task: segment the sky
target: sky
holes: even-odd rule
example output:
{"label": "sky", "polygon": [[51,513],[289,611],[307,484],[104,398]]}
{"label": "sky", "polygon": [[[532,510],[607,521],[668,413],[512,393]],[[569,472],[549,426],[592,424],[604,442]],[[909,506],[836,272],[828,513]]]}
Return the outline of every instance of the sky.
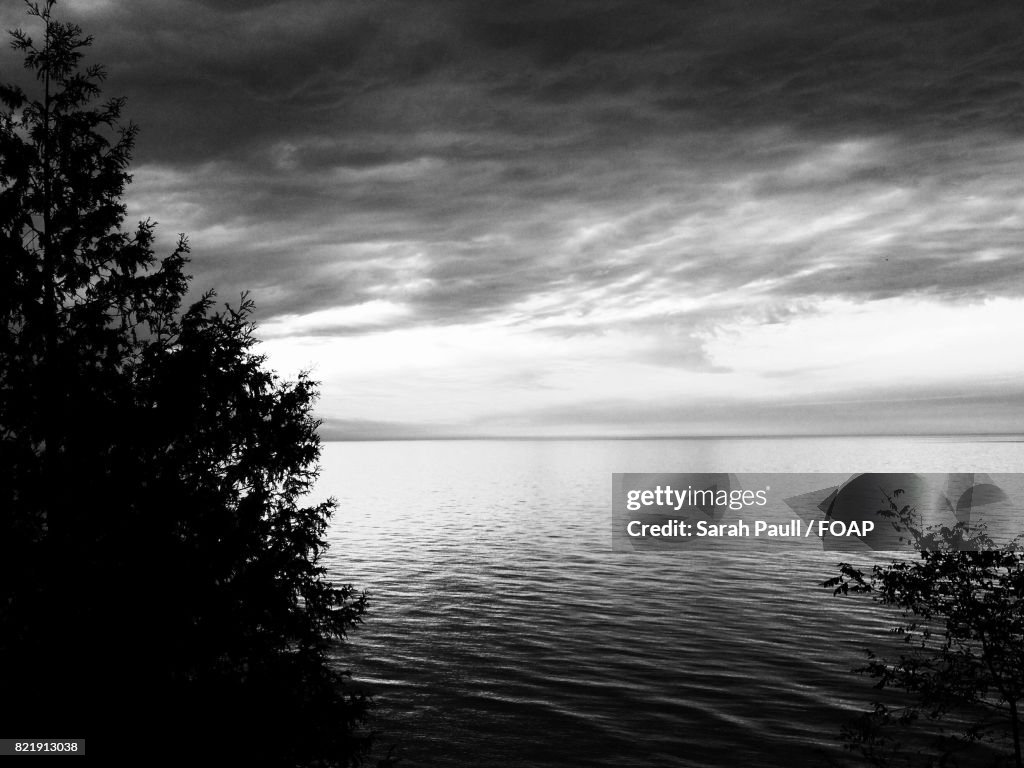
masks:
{"label": "sky", "polygon": [[[180,231],[190,236],[194,293],[213,287],[225,301],[251,290],[264,355],[286,378],[308,369],[321,384],[322,437],[329,439],[483,436],[616,436],[1024,432],[1024,5],[998,0],[543,0],[376,0],[260,2],[237,0],[64,0],[57,11],[96,37],[87,59],[107,66],[106,94],[127,96],[125,115],[139,125],[127,220],[154,218],[166,253]],[[32,25],[18,2],[0,4],[3,29]],[[0,80],[19,64],[5,51]]]}

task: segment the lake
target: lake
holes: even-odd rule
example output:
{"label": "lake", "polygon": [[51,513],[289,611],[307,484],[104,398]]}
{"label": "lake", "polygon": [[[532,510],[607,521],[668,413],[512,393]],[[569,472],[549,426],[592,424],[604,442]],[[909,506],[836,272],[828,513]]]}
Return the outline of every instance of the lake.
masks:
{"label": "lake", "polygon": [[316,497],[334,496],[339,503],[324,561],[332,579],[368,590],[372,611],[338,659],[377,702],[373,725],[408,766],[820,766],[841,753],[836,737],[842,722],[872,699],[871,684],[848,671],[863,659],[862,648],[892,646],[891,620],[864,599],[835,597],[819,586],[845,557],[814,542],[753,541],[719,550],[612,553],[610,530],[612,472],[942,472],[1016,472],[1024,468],[1024,440],[985,436],[541,441],[403,441],[325,443]]}

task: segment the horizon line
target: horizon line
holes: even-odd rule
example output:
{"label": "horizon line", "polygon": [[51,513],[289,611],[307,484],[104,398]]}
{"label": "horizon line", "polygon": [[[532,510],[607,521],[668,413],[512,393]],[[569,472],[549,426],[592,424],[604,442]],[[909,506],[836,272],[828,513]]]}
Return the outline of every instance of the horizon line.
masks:
{"label": "horizon line", "polygon": [[475,435],[396,436],[321,437],[321,442],[401,442],[424,441],[554,441],[691,440],[829,438],[930,437],[951,437],[1020,438],[1011,442],[1024,441],[1024,433],[1015,431],[1005,432],[931,432],[909,433],[841,433],[837,434],[813,433],[731,434],[627,435]]}

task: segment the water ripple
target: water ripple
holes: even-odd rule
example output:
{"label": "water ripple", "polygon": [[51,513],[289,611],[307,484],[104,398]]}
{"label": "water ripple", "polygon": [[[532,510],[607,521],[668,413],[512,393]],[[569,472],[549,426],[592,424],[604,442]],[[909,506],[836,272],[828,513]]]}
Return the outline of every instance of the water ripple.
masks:
{"label": "water ripple", "polygon": [[[838,749],[834,736],[849,713],[871,699],[870,687],[849,673],[867,647],[891,642],[888,617],[855,598],[833,598],[818,585],[834,572],[837,557],[804,545],[756,547],[716,551],[615,554],[610,551],[610,479],[612,471],[792,471],[907,468],[943,471],[958,469],[957,443],[886,439],[880,444],[752,441],[679,441],[584,443],[392,443],[328,445],[319,494],[337,496],[341,505],[324,562],[333,577],[369,590],[373,612],[338,658],[378,701],[375,724],[410,766],[714,766],[743,764],[793,767],[823,765]],[[1024,465],[1024,443],[972,443],[967,452],[990,472]]]}

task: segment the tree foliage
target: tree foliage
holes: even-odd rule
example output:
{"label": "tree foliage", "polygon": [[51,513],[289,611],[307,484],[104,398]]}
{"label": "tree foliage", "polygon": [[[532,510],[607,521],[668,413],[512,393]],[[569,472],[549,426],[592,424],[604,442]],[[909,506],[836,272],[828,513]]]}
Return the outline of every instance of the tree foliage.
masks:
{"label": "tree foliage", "polygon": [[964,523],[925,531],[913,527],[914,509],[897,504],[897,490],[884,513],[919,546],[919,557],[873,565],[868,572],[841,562],[839,575],[823,583],[837,595],[868,595],[901,617],[891,631],[903,640],[905,651],[884,656],[867,649],[867,665],[855,671],[874,679],[876,688],[898,693],[892,700],[875,702],[873,710],[851,723],[842,734],[847,747],[877,765],[1022,765],[1021,708],[1024,692],[1024,553],[1016,542],[998,547],[981,531],[970,532]]}
{"label": "tree foliage", "polygon": [[121,122],[123,99],[99,102],[104,70],[81,62],[92,38],[53,17],[54,0],[27,3],[30,16],[43,28],[41,41],[18,29],[10,34],[35,85],[0,87],[0,333],[0,672],[7,700],[17,704],[9,734],[90,737],[90,749],[123,750],[128,742],[187,752],[200,743],[238,763],[350,765],[359,761],[370,741],[359,729],[367,701],[343,688],[343,675],[328,664],[330,645],[361,620],[367,601],[351,587],[330,584],[319,561],[333,501],[306,507],[302,502],[316,476],[319,445],[312,408],[317,388],[307,377],[284,383],[255,352],[250,300],[216,312],[212,293],[186,307],[188,243],[182,235],[174,251],[160,260],[154,254],[154,221],[146,220],[126,231],[124,198],[136,127]]}

